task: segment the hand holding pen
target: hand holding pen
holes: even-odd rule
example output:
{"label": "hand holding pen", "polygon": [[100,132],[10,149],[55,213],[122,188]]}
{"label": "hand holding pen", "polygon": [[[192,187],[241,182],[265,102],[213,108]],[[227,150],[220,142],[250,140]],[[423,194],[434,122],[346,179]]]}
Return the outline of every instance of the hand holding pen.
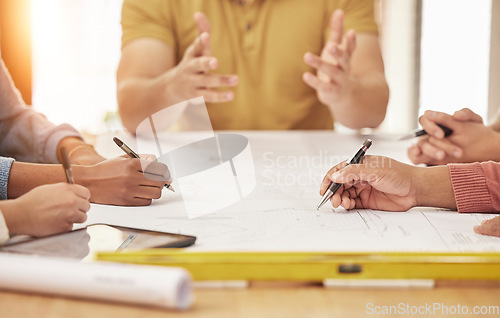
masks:
{"label": "hand holding pen", "polygon": [[[338,190],[342,185],[341,183],[330,182],[327,188],[324,193],[320,202],[317,207],[318,211],[328,200],[330,200],[332,197]],[[362,145],[361,147],[351,160],[346,165],[346,166],[350,164],[359,164],[362,160],[363,157],[372,144],[372,141],[368,138]]]}
{"label": "hand holding pen", "polygon": [[[451,115],[445,113],[434,111],[427,111],[421,116],[419,120],[422,127],[429,134],[419,138],[417,142],[408,149],[408,156],[414,164],[441,165],[454,162],[468,162],[494,160],[500,160],[500,156],[495,156],[497,147],[493,145],[500,143],[499,136],[492,128],[484,125],[481,117],[468,109],[463,109]],[[449,128],[453,133],[447,133],[440,128],[442,126]]]}
{"label": "hand holding pen", "polygon": [[[122,141],[118,138],[114,136],[113,140],[120,149],[122,149],[129,157],[134,158],[140,158],[140,156],[129,147]],[[153,166],[150,165],[144,172],[148,177],[149,178],[156,180],[159,178],[163,178],[163,175],[162,175],[155,171]],[[170,191],[175,192],[174,188],[172,187],[171,183],[165,183],[164,187],[170,190]],[[166,180],[169,181],[171,180]]]}

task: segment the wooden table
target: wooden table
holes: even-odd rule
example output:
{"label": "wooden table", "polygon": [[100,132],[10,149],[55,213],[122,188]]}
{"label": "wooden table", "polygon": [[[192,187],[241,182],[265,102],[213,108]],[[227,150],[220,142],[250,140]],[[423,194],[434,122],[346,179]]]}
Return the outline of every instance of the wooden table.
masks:
{"label": "wooden table", "polygon": [[[256,317],[350,317],[468,317],[500,317],[500,285],[489,283],[478,284],[474,283],[464,284],[440,284],[433,289],[327,289],[317,285],[295,284],[268,284],[260,283],[245,289],[196,289],[195,294],[196,299],[192,308],[184,312],[178,312],[159,309],[54,297],[0,291],[0,314],[1,318],[87,317],[98,318],[103,317],[110,318],[145,317],[149,318],[162,317]],[[461,315],[443,314],[440,310],[432,315],[403,315],[399,314],[387,315],[366,314],[368,302],[378,306],[397,306],[401,303],[411,306],[432,306],[434,302],[448,307],[469,306],[470,311],[475,306],[497,306],[490,315],[465,314]]]}

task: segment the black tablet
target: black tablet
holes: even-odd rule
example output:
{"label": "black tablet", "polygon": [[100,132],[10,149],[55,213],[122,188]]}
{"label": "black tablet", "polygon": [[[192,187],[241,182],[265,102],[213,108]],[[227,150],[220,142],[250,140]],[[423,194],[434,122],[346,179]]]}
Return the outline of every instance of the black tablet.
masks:
{"label": "black tablet", "polygon": [[151,248],[175,248],[186,247],[194,244],[196,237],[187,235],[169,233],[100,224],[95,224],[84,228],[65,233],[37,238],[24,238],[21,240],[10,240],[4,245],[0,247],[0,251],[5,252],[10,252],[34,254],[48,256],[67,257],[83,259],[91,257],[95,252],[112,251],[118,252]]}

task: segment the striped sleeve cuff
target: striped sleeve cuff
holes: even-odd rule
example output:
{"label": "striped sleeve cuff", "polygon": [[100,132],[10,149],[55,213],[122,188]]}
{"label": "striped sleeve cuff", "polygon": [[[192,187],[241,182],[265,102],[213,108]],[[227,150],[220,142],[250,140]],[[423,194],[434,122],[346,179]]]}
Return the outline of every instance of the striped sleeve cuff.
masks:
{"label": "striped sleeve cuff", "polygon": [[479,163],[473,163],[471,164],[448,164],[450,175],[458,212],[470,213],[473,212],[492,212],[493,208],[489,191],[487,185],[485,176],[481,166]]}
{"label": "striped sleeve cuff", "polygon": [[12,164],[15,161],[12,158],[0,157],[0,200],[4,200],[7,199],[7,190],[8,182],[10,171]]}

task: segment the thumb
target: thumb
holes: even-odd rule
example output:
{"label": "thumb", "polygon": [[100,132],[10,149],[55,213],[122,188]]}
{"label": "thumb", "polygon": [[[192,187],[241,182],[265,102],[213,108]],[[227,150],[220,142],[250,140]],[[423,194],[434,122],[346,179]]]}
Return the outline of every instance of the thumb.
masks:
{"label": "thumb", "polygon": [[340,170],[336,172],[330,176],[331,181],[338,183],[347,184],[352,184],[356,182],[361,181],[372,182],[376,177],[375,171],[371,168],[367,167],[362,164],[351,164]]}
{"label": "thumb", "polygon": [[196,12],[194,16],[194,19],[197,26],[199,36],[200,36],[202,44],[202,51],[200,55],[208,56],[212,56],[212,51],[210,43],[210,39],[211,27],[208,19],[205,14],[204,14],[200,12]]}

